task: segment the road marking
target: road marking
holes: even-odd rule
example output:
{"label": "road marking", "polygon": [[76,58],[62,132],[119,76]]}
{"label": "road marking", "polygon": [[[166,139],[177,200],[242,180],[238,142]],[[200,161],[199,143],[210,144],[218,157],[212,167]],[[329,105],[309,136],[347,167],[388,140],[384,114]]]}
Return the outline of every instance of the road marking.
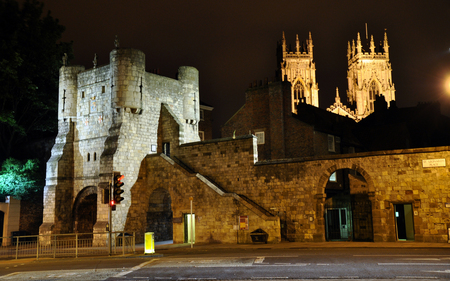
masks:
{"label": "road marking", "polygon": [[440,256],[449,257],[449,255],[429,255],[411,254],[404,254],[392,255],[384,254],[381,254],[377,255],[352,255],[355,257],[378,257],[376,256],[383,257],[385,256],[390,257],[397,257],[395,256],[404,257],[417,256],[421,257],[430,256],[436,256],[436,257]]}
{"label": "road marking", "polygon": [[254,262],[255,263],[263,263],[263,262],[265,258],[266,257],[257,257]]}
{"label": "road marking", "polygon": [[450,263],[378,263],[378,265],[383,266],[419,266],[450,266]]}
{"label": "road marking", "polygon": [[403,258],[399,260],[416,260],[431,261],[438,261],[442,259],[439,258]]}
{"label": "road marking", "polygon": [[311,264],[307,263],[303,263],[289,264],[271,264],[266,263],[259,265],[254,265],[257,266],[276,266],[278,267],[283,266],[307,266]]}
{"label": "road marking", "polygon": [[216,280],[216,278],[202,277],[204,278],[198,278],[192,277],[194,278],[179,278],[176,280]]}
{"label": "road marking", "polygon": [[442,270],[432,271],[422,271],[422,272],[437,273],[450,273],[450,271],[448,268],[447,270],[443,270],[442,272]]}
{"label": "road marking", "polygon": [[19,274],[21,272],[15,272],[2,276],[0,276],[0,279],[7,278],[8,278],[15,275]]}
{"label": "road marking", "polygon": [[112,277],[115,278],[121,277],[125,275],[126,275],[143,267],[155,261],[160,260],[158,259],[152,259],[152,260],[142,263],[132,268],[128,271],[125,271],[118,274]]}
{"label": "road marking", "polygon": [[404,279],[408,280],[413,279],[438,279],[437,277],[431,276],[396,276],[396,279]]}
{"label": "road marking", "polygon": [[288,277],[251,277],[251,279],[288,279]]}

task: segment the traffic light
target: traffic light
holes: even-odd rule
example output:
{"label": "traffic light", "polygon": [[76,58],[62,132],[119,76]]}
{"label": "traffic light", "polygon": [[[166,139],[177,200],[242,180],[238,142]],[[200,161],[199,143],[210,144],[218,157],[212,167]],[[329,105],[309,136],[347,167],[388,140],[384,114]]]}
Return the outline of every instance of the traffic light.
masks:
{"label": "traffic light", "polygon": [[114,200],[111,200],[109,203],[112,211],[115,211],[116,209],[116,205]]}
{"label": "traffic light", "polygon": [[113,193],[113,200],[112,204],[114,204],[114,206],[121,203],[120,202],[125,199],[120,195],[124,192],[124,190],[120,188],[125,184],[122,181],[124,177],[124,175],[121,175],[120,172],[114,172],[113,192]]}

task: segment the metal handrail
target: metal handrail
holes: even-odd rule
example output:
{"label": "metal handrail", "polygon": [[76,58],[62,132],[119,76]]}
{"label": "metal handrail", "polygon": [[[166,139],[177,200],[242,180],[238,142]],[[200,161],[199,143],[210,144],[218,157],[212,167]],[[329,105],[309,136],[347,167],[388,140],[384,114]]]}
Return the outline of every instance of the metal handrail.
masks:
{"label": "metal handrail", "polygon": [[[108,232],[77,233],[57,234],[35,235],[15,236],[1,237],[0,250],[0,259],[16,259],[24,257],[36,257],[37,260],[43,256],[56,258],[62,256],[66,257],[71,256],[77,258],[80,256],[117,254],[136,253],[135,241],[136,237],[135,232],[119,231],[112,232],[110,237]],[[109,244],[114,248],[109,254]]]}

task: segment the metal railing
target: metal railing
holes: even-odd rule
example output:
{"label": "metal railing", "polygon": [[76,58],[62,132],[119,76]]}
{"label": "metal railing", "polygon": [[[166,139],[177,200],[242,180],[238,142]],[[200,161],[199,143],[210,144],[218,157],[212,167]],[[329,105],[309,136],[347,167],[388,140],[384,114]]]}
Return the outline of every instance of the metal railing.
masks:
{"label": "metal railing", "polygon": [[133,254],[136,252],[135,243],[135,231],[131,234],[124,232],[111,232],[111,240],[109,232],[95,233],[80,233],[62,234],[40,235],[1,237],[0,255],[0,259],[37,258],[45,258],[73,257],[77,258],[81,256],[108,255],[118,255]]}

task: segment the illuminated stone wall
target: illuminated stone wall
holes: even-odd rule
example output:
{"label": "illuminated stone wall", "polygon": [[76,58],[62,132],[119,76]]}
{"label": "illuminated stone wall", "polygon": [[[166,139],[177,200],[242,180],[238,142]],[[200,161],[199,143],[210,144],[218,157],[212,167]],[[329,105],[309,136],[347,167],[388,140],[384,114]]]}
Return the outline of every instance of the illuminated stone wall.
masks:
{"label": "illuminated stone wall", "polygon": [[[438,242],[447,243],[447,229],[450,225],[450,213],[447,205],[450,201],[448,166],[427,167],[422,160],[438,159],[437,163],[450,162],[449,147],[385,151],[309,158],[300,161],[287,159],[267,162],[255,162],[255,137],[249,136],[236,139],[224,139],[181,145],[175,157],[180,160],[178,164],[158,155],[148,156],[142,164],[138,182],[132,188],[133,205],[127,219],[127,229],[131,229],[143,235],[145,222],[141,219],[147,208],[148,197],[155,188],[166,188],[171,196],[174,221],[173,238],[176,243],[184,242],[184,214],[190,213],[189,196],[194,198],[194,212],[196,216],[196,243],[250,243],[250,232],[260,228],[269,233],[269,243],[277,243],[281,238],[280,220],[288,220],[289,238],[293,241],[325,241],[325,230],[324,207],[326,195],[325,189],[328,179],[333,172],[340,169],[351,169],[357,171],[364,179],[360,178],[358,182],[366,184],[363,190],[359,184],[352,184],[350,188],[358,188],[350,193],[366,194],[372,205],[373,235],[374,242],[397,241],[395,219],[394,204],[412,204],[413,210],[415,241],[422,242]],[[249,216],[249,230],[239,230],[238,216]],[[255,204],[246,206],[244,201],[235,198],[246,198]],[[200,175],[208,179],[207,184],[196,175]]]}
{"label": "illuminated stone wall", "polygon": [[82,204],[83,198],[78,198],[88,187],[97,191],[97,217],[94,231],[105,231],[109,212],[108,205],[102,203],[102,189],[107,188],[112,178],[112,171],[118,171],[124,175],[124,199],[113,214],[113,230],[118,231],[123,230],[128,210],[131,204],[130,189],[137,179],[141,162],[146,155],[162,152],[161,139],[158,135],[160,113],[162,108],[167,108],[178,126],[176,130],[177,134],[171,137],[174,146],[198,140],[199,102],[198,71],[192,67],[179,67],[177,80],[145,71],[145,54],[139,50],[124,48],[116,48],[110,54],[110,61],[108,65],[100,66],[85,70],[84,66],[63,66],[60,70],[58,119],[59,130],[51,157],[47,164],[46,186],[44,192],[44,214],[43,223],[40,228],[40,233],[65,233],[73,231],[73,213],[76,208],[75,204]]}

